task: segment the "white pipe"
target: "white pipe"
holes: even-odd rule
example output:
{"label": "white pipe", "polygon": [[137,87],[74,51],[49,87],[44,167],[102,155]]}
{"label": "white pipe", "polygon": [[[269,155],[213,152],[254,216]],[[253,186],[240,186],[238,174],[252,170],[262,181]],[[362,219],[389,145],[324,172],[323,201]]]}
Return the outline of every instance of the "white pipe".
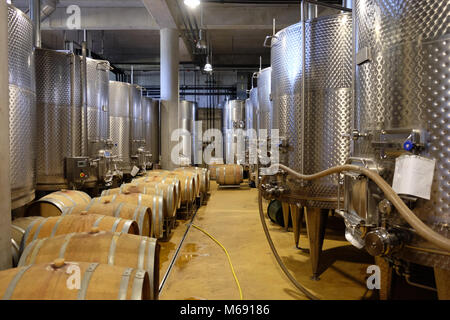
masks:
{"label": "white pipe", "polygon": [[164,169],[174,169],[175,166],[171,159],[171,153],[173,148],[178,142],[171,142],[171,135],[173,131],[179,127],[178,120],[179,88],[179,35],[178,30],[165,28],[160,30],[160,76],[161,98],[161,125],[160,129],[161,133],[161,164]]}
{"label": "white pipe", "polygon": [[10,172],[10,152],[9,129],[9,93],[8,89],[9,85],[8,72],[8,20],[7,5],[5,1],[0,1],[0,132],[0,164],[0,189],[1,187],[0,196],[0,271],[12,267],[11,236],[11,195]]}

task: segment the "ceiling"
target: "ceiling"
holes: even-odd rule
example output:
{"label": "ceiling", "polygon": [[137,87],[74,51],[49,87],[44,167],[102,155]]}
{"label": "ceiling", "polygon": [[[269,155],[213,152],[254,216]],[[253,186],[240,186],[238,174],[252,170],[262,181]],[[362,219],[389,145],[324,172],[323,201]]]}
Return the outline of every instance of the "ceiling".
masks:
{"label": "ceiling", "polygon": [[[270,49],[262,47],[266,36],[272,34],[272,28],[274,18],[277,31],[300,20],[300,1],[270,1],[256,0],[240,1],[202,0],[202,5],[194,10],[188,8],[183,4],[183,0],[73,0],[60,0],[57,9],[49,18],[42,22],[42,34],[43,46],[52,49],[63,49],[65,41],[81,42],[83,38],[83,31],[67,30],[66,22],[68,17],[66,10],[69,5],[78,5],[81,9],[81,28],[87,30],[89,49],[115,64],[125,65],[154,66],[159,64],[160,39],[159,30],[166,27],[177,28],[180,33],[180,62],[187,64],[200,64],[205,56],[195,54],[193,38],[198,39],[198,30],[203,29],[211,47],[214,65],[223,68],[253,68],[258,65],[261,57],[263,65],[270,65]],[[28,8],[28,0],[11,0],[14,5],[24,10]],[[334,9],[321,8],[322,13],[334,13]],[[342,1],[326,1],[337,4]]]}

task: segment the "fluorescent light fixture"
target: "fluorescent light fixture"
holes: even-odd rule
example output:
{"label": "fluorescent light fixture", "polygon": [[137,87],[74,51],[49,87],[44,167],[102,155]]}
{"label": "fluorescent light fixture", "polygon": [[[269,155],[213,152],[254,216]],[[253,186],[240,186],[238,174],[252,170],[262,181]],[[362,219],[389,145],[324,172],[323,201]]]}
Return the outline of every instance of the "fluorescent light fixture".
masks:
{"label": "fluorescent light fixture", "polygon": [[199,5],[200,5],[200,0],[184,0],[184,4],[189,7],[194,9],[195,8]]}

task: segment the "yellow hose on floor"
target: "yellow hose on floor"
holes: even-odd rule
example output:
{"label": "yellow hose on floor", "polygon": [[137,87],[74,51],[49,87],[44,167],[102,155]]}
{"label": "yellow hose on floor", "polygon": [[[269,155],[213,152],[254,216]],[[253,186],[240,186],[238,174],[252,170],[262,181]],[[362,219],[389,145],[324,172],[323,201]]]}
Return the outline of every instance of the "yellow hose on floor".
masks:
{"label": "yellow hose on floor", "polygon": [[230,265],[233,276],[238,287],[240,298],[240,300],[243,300],[243,295],[241,287],[235,272],[230,256],[228,252],[224,246],[216,239],[206,231],[203,229],[193,224],[191,226],[200,231],[206,235],[210,238],[217,244],[222,248],[226,255],[228,259],[228,261]]}

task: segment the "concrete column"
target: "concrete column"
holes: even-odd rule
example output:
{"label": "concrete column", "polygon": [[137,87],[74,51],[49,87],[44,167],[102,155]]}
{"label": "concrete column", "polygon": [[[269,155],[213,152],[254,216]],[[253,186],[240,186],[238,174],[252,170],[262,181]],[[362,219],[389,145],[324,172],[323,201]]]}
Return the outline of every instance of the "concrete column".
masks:
{"label": "concrete column", "polygon": [[160,30],[160,76],[161,98],[161,164],[163,169],[171,169],[175,168],[175,164],[171,161],[171,153],[173,148],[178,142],[171,142],[171,133],[178,128],[179,80],[179,35],[178,30],[165,28]]}
{"label": "concrete column", "polygon": [[8,21],[7,6],[5,1],[0,1],[0,164],[0,254],[0,271],[12,267],[11,238],[11,197],[10,174],[10,153],[9,130],[9,98],[8,57]]}

